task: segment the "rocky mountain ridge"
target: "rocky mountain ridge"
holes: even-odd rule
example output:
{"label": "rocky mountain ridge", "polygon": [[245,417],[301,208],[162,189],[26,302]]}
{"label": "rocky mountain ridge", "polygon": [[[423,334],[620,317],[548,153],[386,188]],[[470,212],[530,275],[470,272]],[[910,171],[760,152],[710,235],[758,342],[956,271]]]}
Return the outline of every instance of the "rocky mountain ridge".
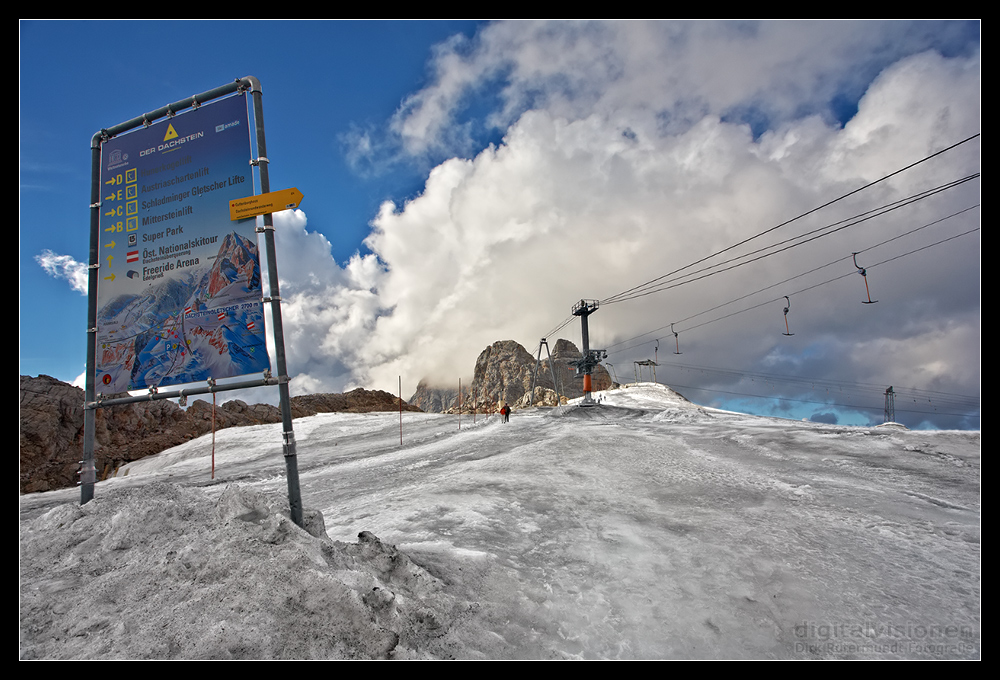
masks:
{"label": "rocky mountain ridge", "polygon": [[[83,446],[83,390],[41,374],[38,378],[20,377],[20,487],[22,492],[43,491],[76,485]],[[530,394],[537,359],[513,339],[495,342],[483,350],[476,361],[473,380],[461,390],[462,411],[497,412],[505,402],[515,409],[533,405],[555,406],[582,395],[582,381],[570,364],[583,356],[573,343],[562,338],[553,343],[551,360],[544,358],[538,368],[534,394]],[[123,464],[151,455],[212,431],[212,405],[200,398],[185,410],[172,401],[161,400],[109,407],[97,410],[95,456],[99,479],[103,479]],[[398,397],[385,392],[359,389],[343,394],[317,394],[292,397],[293,418],[328,412],[392,411],[399,408]],[[275,406],[230,400],[215,409],[215,429],[280,422],[280,410]],[[441,413],[458,411],[459,387],[434,387],[422,380],[403,410]],[[606,369],[598,365],[593,375],[593,390],[608,389],[614,384]]]}
{"label": "rocky mountain ridge", "polygon": [[[72,487],[78,482],[79,463],[83,456],[84,390],[44,375],[36,377],[20,376],[20,489],[22,493]],[[185,410],[169,399],[107,407],[97,410],[95,438],[95,460],[99,479],[103,479],[123,464],[149,456],[209,432],[212,428],[212,404],[198,398]],[[291,399],[293,419],[328,412],[354,412],[393,411],[399,408],[399,398],[384,391],[359,389],[342,394],[318,394],[298,396]],[[279,407],[265,404],[248,404],[240,400],[231,400],[216,408],[215,425],[216,430],[230,427],[281,422]],[[421,409],[404,402],[402,410],[417,411]]]}

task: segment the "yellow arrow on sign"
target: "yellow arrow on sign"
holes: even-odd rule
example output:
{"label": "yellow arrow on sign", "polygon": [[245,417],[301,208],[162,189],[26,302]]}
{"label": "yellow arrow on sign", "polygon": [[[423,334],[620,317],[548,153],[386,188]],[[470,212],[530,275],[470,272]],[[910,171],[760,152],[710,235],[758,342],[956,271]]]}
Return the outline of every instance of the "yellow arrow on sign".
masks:
{"label": "yellow arrow on sign", "polygon": [[292,188],[244,198],[230,200],[230,215],[232,220],[248,218],[298,207],[303,197],[297,188]]}

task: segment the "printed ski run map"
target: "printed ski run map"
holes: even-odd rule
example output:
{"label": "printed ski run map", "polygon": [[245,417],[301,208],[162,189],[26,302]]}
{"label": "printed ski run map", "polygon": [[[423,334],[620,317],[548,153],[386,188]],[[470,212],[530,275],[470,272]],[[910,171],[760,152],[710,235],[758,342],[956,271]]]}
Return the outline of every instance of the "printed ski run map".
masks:
{"label": "printed ski run map", "polygon": [[102,152],[103,186],[101,268],[98,301],[97,391],[106,394],[263,372],[270,365],[265,343],[260,266],[254,219],[230,221],[228,201],[252,195],[249,128],[245,99],[238,95],[105,142]]}

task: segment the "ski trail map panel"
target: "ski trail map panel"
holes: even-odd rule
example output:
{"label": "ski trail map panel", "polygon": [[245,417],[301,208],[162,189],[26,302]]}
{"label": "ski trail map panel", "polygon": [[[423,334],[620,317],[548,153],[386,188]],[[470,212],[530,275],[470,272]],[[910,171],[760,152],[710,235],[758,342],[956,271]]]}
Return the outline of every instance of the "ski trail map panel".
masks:
{"label": "ski trail map panel", "polygon": [[98,393],[107,394],[235,376],[264,371],[270,367],[265,341],[260,266],[254,218],[231,222],[228,201],[253,195],[249,122],[245,97],[237,96],[214,102],[105,142],[102,147],[101,264],[98,291],[98,324],[96,374]]}

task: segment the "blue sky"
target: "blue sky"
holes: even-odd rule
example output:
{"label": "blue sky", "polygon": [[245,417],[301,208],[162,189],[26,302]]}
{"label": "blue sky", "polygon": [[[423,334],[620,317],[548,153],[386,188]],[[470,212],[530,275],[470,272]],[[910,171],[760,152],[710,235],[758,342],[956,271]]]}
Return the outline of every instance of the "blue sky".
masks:
{"label": "blue sky", "polygon": [[[306,196],[299,210],[276,218],[293,394],[362,386],[393,391],[400,374],[408,394],[422,377],[449,385],[470,377],[475,356],[493,340],[513,338],[533,352],[540,336],[559,325],[579,297],[603,299],[672,271],[866,184],[980,131],[979,22],[139,22],[20,22],[20,373],[76,380],[85,365],[86,297],[72,287],[73,274],[88,257],[90,141],[94,131],[248,74],[262,81],[272,188],[298,187]],[[875,399],[890,383],[914,396],[907,424],[978,428],[980,369],[979,231],[979,181],[972,181],[784,254],[691,284],[603,307],[591,319],[592,344],[616,348],[609,359],[623,372],[673,341],[668,325],[675,321],[682,347],[685,368],[663,366],[660,381],[688,383],[699,402],[857,425],[855,403]],[[977,140],[774,233],[774,243],[980,171],[980,145]],[[860,305],[864,281],[857,275],[822,283],[854,270],[850,255],[857,250],[879,304]],[[751,400],[753,375],[772,376],[771,394],[799,401]],[[784,337],[784,294],[792,299],[788,320],[795,336]],[[849,402],[829,397],[830,385],[850,392]],[[827,381],[823,389],[778,375]],[[580,343],[575,324],[558,334]]]}
{"label": "blue sky", "polygon": [[132,118],[144,112],[247,75],[254,75],[262,82],[268,141],[272,152],[271,181],[273,187],[297,186],[307,197],[311,215],[321,216],[336,258],[346,261],[369,232],[368,223],[386,197],[408,196],[420,190],[425,168],[407,163],[375,177],[354,172],[345,159],[342,137],[355,127],[384,122],[399,106],[402,96],[423,84],[431,46],[459,32],[475,32],[474,22],[135,22],[25,21],[21,22],[20,81],[20,178],[21,374],[46,373],[70,382],[80,374],[85,361],[85,339],[77,330],[86,326],[86,308],[82,296],[70,294],[65,282],[46,275],[33,258],[45,248],[86,263],[88,245],[89,139],[98,130]]}

